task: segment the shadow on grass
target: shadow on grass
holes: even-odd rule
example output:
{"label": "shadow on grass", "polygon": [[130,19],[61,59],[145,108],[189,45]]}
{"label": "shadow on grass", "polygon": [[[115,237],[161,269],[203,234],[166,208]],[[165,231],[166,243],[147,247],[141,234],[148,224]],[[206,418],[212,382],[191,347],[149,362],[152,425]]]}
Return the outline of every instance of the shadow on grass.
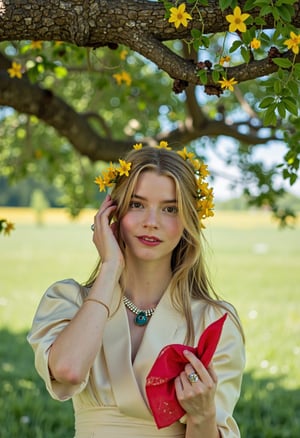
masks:
{"label": "shadow on grass", "polygon": [[[72,405],[70,401],[62,403],[52,400],[46,391],[43,382],[36,373],[33,363],[33,353],[26,340],[26,333],[15,334],[5,330],[0,330],[0,378],[1,386],[0,409],[0,438],[70,438],[74,437],[73,428],[73,416]],[[236,409],[235,416],[240,426],[242,438],[300,438],[300,390],[287,390],[282,386],[281,377],[264,378],[258,379],[253,377],[253,373],[245,373],[241,398]]]}

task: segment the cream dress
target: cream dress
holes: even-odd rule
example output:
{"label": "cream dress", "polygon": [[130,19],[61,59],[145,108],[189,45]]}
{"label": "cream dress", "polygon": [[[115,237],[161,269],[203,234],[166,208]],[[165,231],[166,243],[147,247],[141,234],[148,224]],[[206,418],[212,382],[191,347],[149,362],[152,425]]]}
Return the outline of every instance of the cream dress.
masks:
{"label": "cream dress", "polygon": [[[170,426],[162,429],[157,428],[148,405],[145,389],[146,377],[161,349],[168,344],[185,342],[185,323],[182,317],[171,305],[169,290],[166,290],[146,328],[142,342],[133,363],[131,361],[131,349],[129,328],[126,310],[122,302],[119,307],[121,289],[116,288],[112,310],[117,309],[107,321],[102,346],[90,371],[85,380],[79,386],[70,386],[51,380],[48,368],[48,355],[50,347],[59,333],[74,316],[82,304],[79,284],[71,279],[55,283],[46,291],[37,310],[28,339],[35,353],[35,367],[45,383],[48,391],[53,398],[62,401],[72,398],[75,416],[75,438],[153,438],[164,437],[181,438],[185,437],[185,422],[184,418]],[[214,358],[214,367],[219,380],[216,395],[217,423],[223,437],[230,438],[241,436],[232,414],[240,393],[241,380],[245,362],[243,342],[239,331],[230,318],[226,318],[223,330]],[[196,332],[197,341],[205,327],[220,317],[222,312],[200,301],[193,301],[192,310]]]}

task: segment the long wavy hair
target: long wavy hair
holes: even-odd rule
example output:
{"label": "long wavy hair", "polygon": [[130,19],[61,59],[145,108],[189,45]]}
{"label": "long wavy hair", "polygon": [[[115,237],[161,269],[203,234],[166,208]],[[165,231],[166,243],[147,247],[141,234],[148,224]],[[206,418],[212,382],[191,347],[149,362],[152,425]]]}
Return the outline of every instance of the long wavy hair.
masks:
{"label": "long wavy hair", "polygon": [[[205,239],[200,224],[196,207],[197,183],[192,165],[173,151],[161,148],[147,147],[130,151],[125,158],[126,162],[131,162],[131,167],[128,178],[124,175],[119,177],[111,193],[111,197],[116,203],[117,207],[114,219],[117,223],[117,237],[120,247],[124,251],[124,244],[120,237],[120,231],[118,227],[122,218],[127,212],[129,204],[140,174],[146,171],[154,171],[159,175],[171,177],[175,184],[178,209],[184,228],[183,234],[171,257],[172,278],[170,283],[171,297],[175,309],[185,316],[187,328],[186,342],[191,345],[194,341],[194,327],[191,310],[191,300],[203,300],[208,304],[225,309],[229,312],[242,332],[237,316],[219,297],[214,290],[208,276],[204,255],[204,245]],[[100,270],[101,264],[101,259],[84,286],[91,287]]]}

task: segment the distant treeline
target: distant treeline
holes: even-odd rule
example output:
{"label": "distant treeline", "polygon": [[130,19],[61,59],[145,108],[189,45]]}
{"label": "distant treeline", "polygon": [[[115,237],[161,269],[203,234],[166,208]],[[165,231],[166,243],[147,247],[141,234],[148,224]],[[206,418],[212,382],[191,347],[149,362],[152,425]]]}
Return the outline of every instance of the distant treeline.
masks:
{"label": "distant treeline", "polygon": [[[4,177],[0,177],[0,206],[15,207],[30,207],[37,203],[43,203],[50,207],[62,207],[66,206],[62,202],[62,193],[56,188],[44,182],[35,180],[31,178],[27,178],[14,184],[9,183],[8,179]],[[217,208],[220,210],[236,210],[241,211],[249,208],[245,197],[242,196],[238,198],[233,198],[226,201],[222,201],[217,202]],[[280,206],[284,208],[291,208],[296,211],[300,211],[300,197],[296,197],[295,195],[288,193],[279,202]]]}
{"label": "distant treeline", "polygon": [[49,207],[60,207],[64,206],[60,203],[61,193],[55,188],[45,183],[34,180],[35,179],[28,178],[19,181],[15,183],[10,183],[6,177],[0,177],[0,206],[17,207],[27,207],[31,206],[36,193],[42,194]]}

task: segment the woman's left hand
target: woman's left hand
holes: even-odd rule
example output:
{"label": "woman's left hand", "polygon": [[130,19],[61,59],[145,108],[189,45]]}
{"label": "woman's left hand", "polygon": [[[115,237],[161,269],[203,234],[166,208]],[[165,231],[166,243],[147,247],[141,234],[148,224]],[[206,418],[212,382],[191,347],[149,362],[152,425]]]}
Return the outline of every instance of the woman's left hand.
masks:
{"label": "woman's left hand", "polygon": [[[217,377],[212,365],[211,363],[206,369],[200,360],[190,351],[185,351],[184,353],[189,362],[185,367],[184,371],[175,379],[175,387],[177,398],[180,404],[185,411],[188,417],[192,418],[194,423],[200,423],[213,416],[215,416],[215,395],[217,384]],[[191,382],[188,377],[193,373],[196,373],[196,380],[198,375],[198,380]]]}

